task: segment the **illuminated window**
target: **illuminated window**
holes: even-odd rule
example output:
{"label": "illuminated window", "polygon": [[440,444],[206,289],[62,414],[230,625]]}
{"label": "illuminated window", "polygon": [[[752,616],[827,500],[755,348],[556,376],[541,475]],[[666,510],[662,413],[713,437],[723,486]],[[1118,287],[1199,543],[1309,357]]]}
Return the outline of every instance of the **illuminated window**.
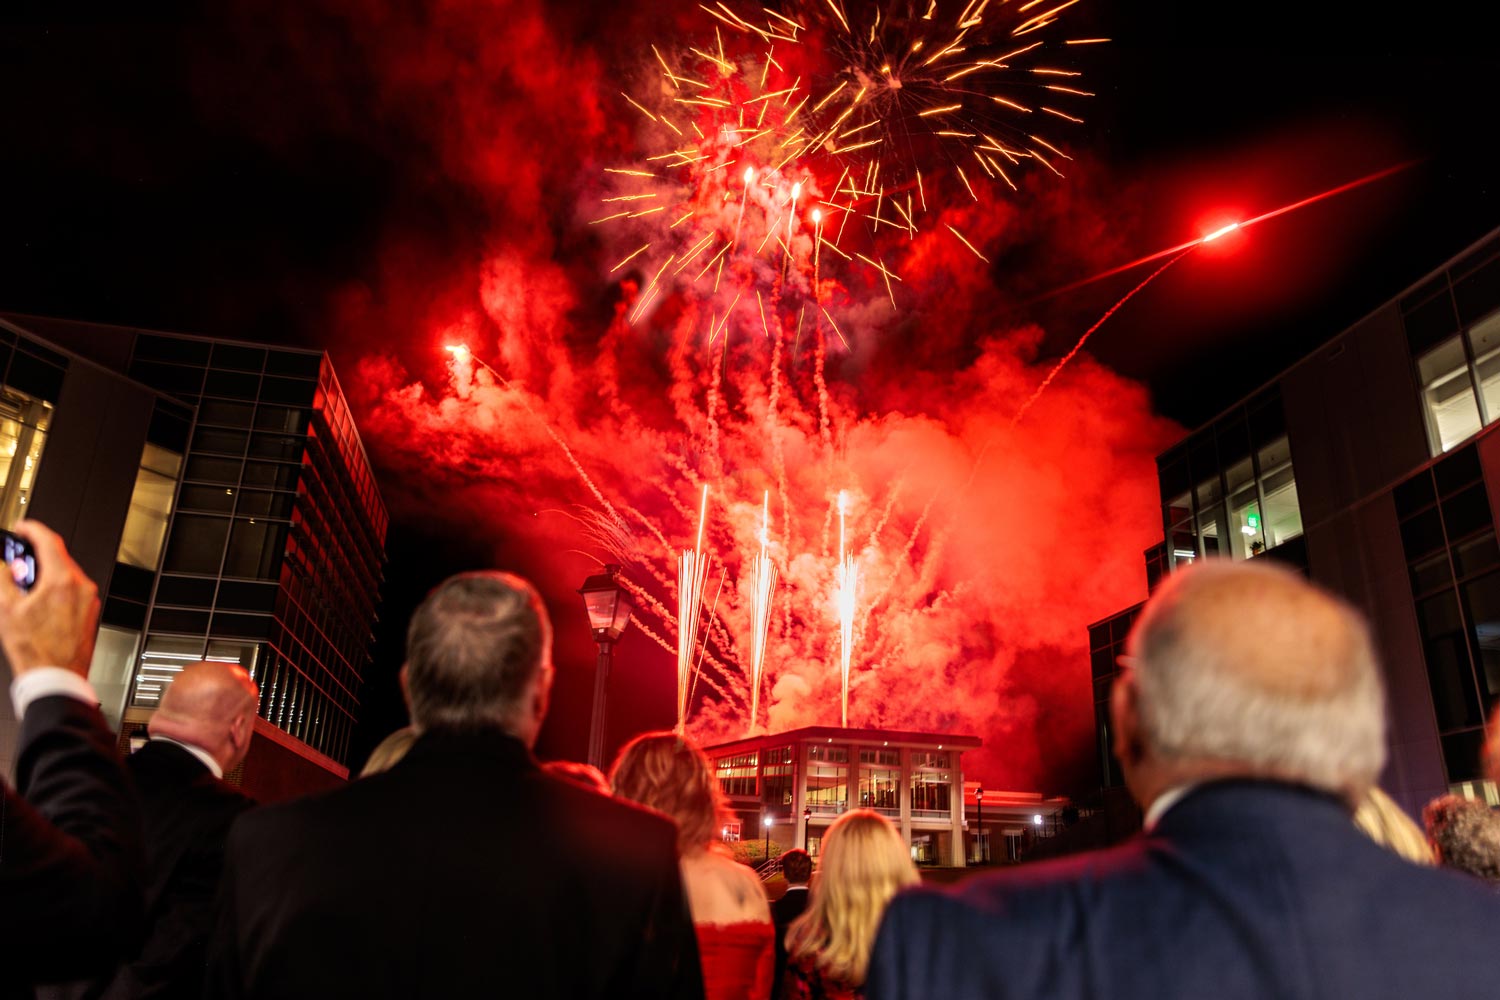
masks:
{"label": "illuminated window", "polygon": [[0,390],[0,526],[8,529],[25,515],[40,462],[52,411],[51,405],[7,387]]}
{"label": "illuminated window", "polygon": [[171,515],[178,474],[182,463],[182,456],[149,442],[145,447],[121,538],[117,561],[148,570],[156,570],[160,559]]}
{"label": "illuminated window", "polygon": [[1427,418],[1430,443],[1434,454],[1446,451],[1476,433],[1482,427],[1482,420],[1462,337],[1454,336],[1420,358],[1417,364]]}
{"label": "illuminated window", "polygon": [[1500,313],[1493,313],[1464,332],[1448,338],[1418,357],[1417,365],[1431,452],[1435,455],[1448,451],[1472,436],[1482,428],[1500,418]]}
{"label": "illuminated window", "polygon": [[716,771],[720,786],[726,796],[736,797],[755,796],[757,792],[757,777],[758,755],[754,752],[720,759],[716,763]]}
{"label": "illuminated window", "polygon": [[791,745],[768,749],[762,752],[762,794],[764,803],[774,806],[791,806],[793,797],[795,780],[795,769],[793,751]]}

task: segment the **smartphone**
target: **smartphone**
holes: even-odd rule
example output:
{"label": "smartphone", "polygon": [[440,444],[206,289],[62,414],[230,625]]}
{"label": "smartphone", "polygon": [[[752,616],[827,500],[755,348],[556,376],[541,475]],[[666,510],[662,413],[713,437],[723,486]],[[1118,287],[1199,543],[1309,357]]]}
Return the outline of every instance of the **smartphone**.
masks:
{"label": "smartphone", "polygon": [[0,531],[0,541],[3,541],[3,551],[5,564],[9,567],[12,577],[16,584],[23,592],[32,590],[37,578],[37,567],[35,554],[32,546],[28,541],[9,531]]}

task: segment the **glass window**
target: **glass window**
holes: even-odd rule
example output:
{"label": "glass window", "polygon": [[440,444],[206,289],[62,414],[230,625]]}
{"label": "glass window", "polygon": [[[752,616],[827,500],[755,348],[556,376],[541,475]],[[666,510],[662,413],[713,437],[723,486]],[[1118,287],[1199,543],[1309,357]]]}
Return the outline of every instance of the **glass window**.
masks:
{"label": "glass window", "polygon": [[164,569],[169,572],[191,573],[214,575],[219,573],[224,554],[224,547],[230,523],[227,518],[199,515],[179,514],[175,520],[167,548]]}
{"label": "glass window", "polygon": [[1417,363],[1424,404],[1428,417],[1429,436],[1434,454],[1448,450],[1476,433],[1481,427],[1480,414],[1461,337],[1455,336],[1422,356]]}
{"label": "glass window", "polygon": [[716,763],[716,771],[721,788],[726,796],[745,796],[752,797],[757,794],[757,777],[758,755],[753,752],[720,759]]}
{"label": "glass window", "polygon": [[154,571],[160,560],[170,518],[182,456],[149,442],[145,447],[133,490],[117,556],[118,562]]}
{"label": "glass window", "polygon": [[1500,692],[1500,573],[1491,573],[1468,582],[1461,587],[1474,650],[1477,659],[1476,672],[1483,700],[1488,705]]}
{"label": "glass window", "polygon": [[141,636],[139,631],[102,625],[98,631],[93,657],[90,664],[88,678],[100,700],[102,710],[111,727],[117,730],[121,721]]}
{"label": "glass window", "polygon": [[1463,625],[1454,593],[1450,590],[1419,602],[1417,609],[1438,726],[1442,732],[1481,724],[1481,715],[1474,679],[1467,651]]}
{"label": "glass window", "polygon": [[225,556],[223,571],[224,576],[264,579],[276,579],[285,545],[285,536],[287,528],[286,524],[253,519],[236,519],[230,533],[228,550]]}
{"label": "glass window", "polygon": [[912,817],[917,818],[946,818],[951,812],[951,781],[949,772],[933,771],[920,771],[912,773]]}
{"label": "glass window", "polygon": [[8,387],[0,390],[0,526],[8,529],[25,515],[40,462],[52,409],[48,404]]}
{"label": "glass window", "polygon": [[204,639],[197,638],[151,635],[147,639],[136,674],[132,706],[155,708],[166,689],[186,665],[203,659]]}
{"label": "glass window", "polygon": [[1473,326],[1468,333],[1470,344],[1475,360],[1474,364],[1487,422],[1500,418],[1500,313],[1496,313]]}
{"label": "glass window", "polygon": [[839,814],[847,810],[848,792],[847,767],[839,764],[819,763],[809,763],[807,787],[807,803],[815,814]]}
{"label": "glass window", "polygon": [[901,774],[899,766],[893,767],[886,765],[860,766],[859,777],[859,807],[871,809],[887,815],[900,815],[899,791]]}

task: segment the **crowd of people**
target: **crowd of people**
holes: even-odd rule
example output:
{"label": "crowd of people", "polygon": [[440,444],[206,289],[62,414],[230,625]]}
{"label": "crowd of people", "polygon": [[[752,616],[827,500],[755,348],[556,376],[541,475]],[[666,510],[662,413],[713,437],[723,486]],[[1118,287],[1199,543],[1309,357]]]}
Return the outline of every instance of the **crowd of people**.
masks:
{"label": "crowd of people", "polygon": [[1114,749],[1145,819],[1143,833],[1117,847],[971,877],[949,888],[923,887],[902,834],[877,812],[849,810],[827,828],[816,860],[799,848],[779,859],[787,890],[772,904],[763,881],[721,842],[728,811],[709,759],[691,740],[669,732],[641,734],[623,748],[609,774],[568,761],[539,765],[531,752],[547,714],[553,677],[550,622],[541,598],[527,581],[502,571],[461,574],[440,584],[412,615],[401,677],[412,724],[379,746],[356,781],[325,795],[258,807],[223,780],[250,747],[256,686],[240,668],[212,662],[187,666],[163,697],[144,746],[121,761],[87,678],[99,608],[97,591],[49,529],[22,521],[42,571],[28,593],[0,573],[0,629],[20,731],[16,790],[0,785],[0,997],[603,997],[823,1000],[997,997],[1407,997],[1429,992],[1500,996],[1490,962],[1500,919],[1500,825],[1487,805],[1450,795],[1427,807],[1425,834],[1374,784],[1385,763],[1385,696],[1367,626],[1349,607],[1290,572],[1256,563],[1215,563],[1176,573],[1153,594],[1131,635],[1109,706]]}

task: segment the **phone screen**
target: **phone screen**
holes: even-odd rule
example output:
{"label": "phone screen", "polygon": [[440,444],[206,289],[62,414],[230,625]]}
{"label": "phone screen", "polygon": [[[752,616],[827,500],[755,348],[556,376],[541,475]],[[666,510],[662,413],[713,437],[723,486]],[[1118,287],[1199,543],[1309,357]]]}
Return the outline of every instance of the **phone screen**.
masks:
{"label": "phone screen", "polygon": [[22,591],[29,591],[36,582],[37,571],[35,555],[30,543],[7,530],[3,535],[4,557],[6,565],[10,568],[13,580]]}

